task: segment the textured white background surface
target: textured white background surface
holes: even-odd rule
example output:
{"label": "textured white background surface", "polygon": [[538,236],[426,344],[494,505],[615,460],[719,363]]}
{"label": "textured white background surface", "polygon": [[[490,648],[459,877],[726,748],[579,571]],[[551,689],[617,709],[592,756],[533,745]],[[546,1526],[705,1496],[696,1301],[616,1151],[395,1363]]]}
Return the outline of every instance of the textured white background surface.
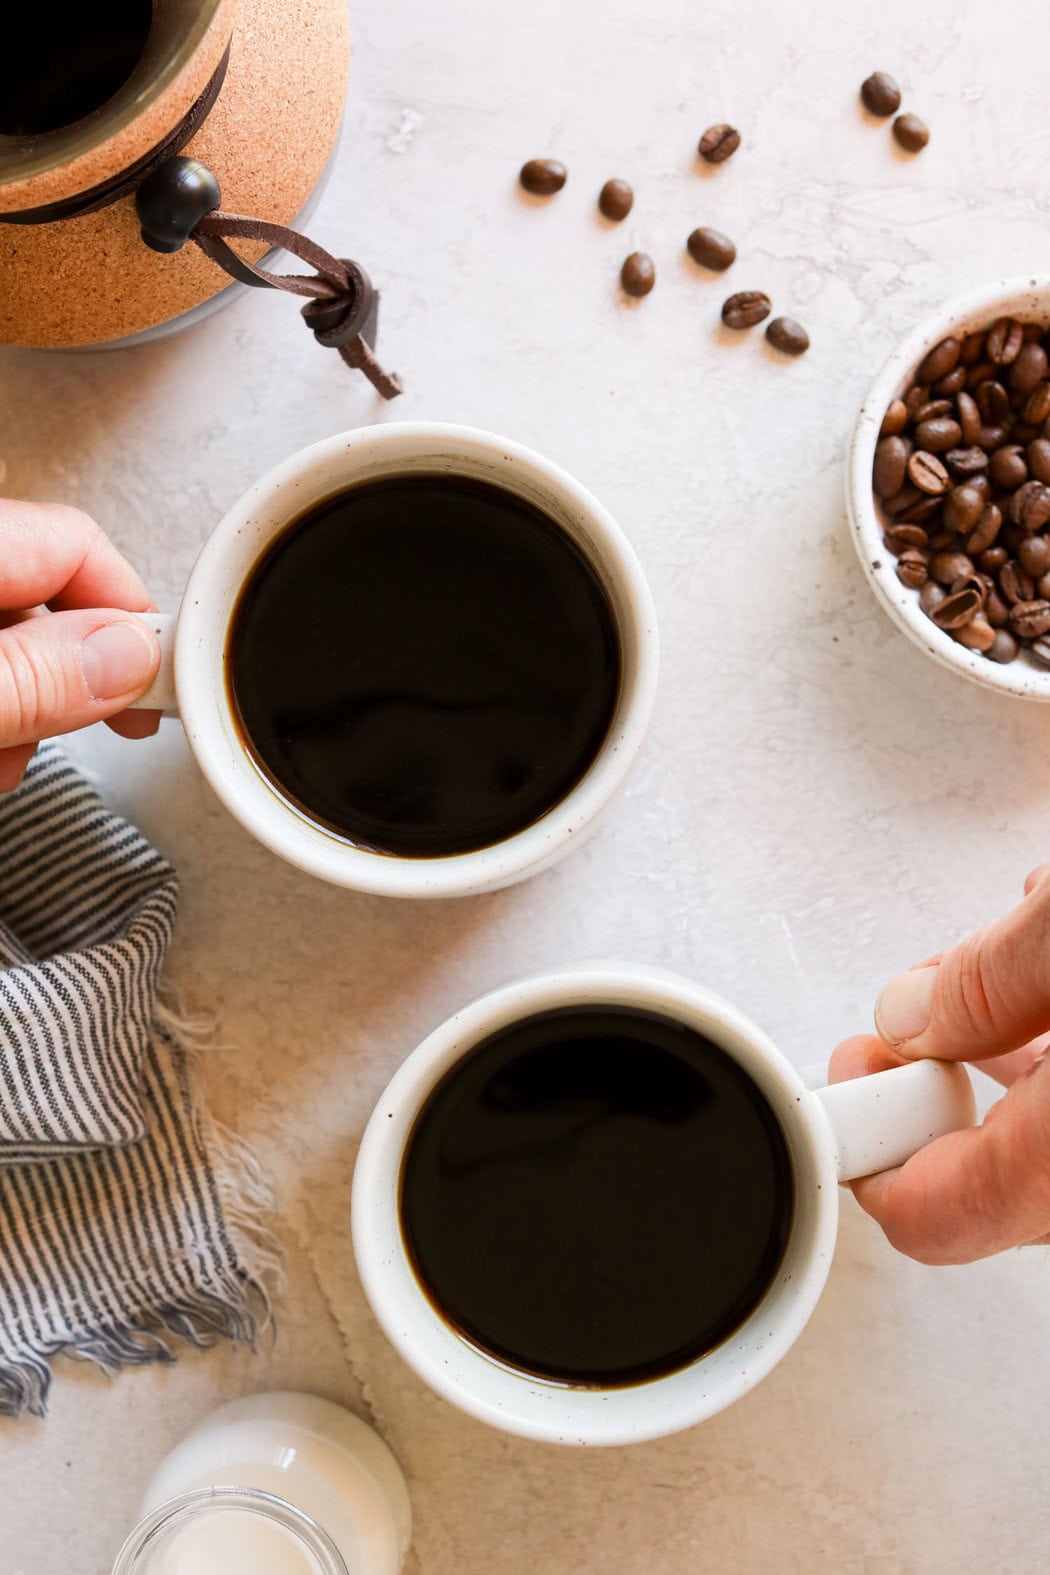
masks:
{"label": "textured white background surface", "polygon": [[[291,1272],[276,1345],[256,1355],[222,1350],[109,1382],[62,1363],[48,1421],[0,1426],[0,1575],[106,1575],[149,1471],[182,1432],[220,1399],[280,1384],[321,1390],[373,1417],[407,1466],[416,1511],[415,1570],[427,1575],[766,1575],[953,1575],[1043,1571],[1050,1524],[1045,1465],[1050,1437],[1050,1272],[1041,1251],[939,1272],[899,1259],[847,1198],[838,1254],[821,1308],[781,1369],[737,1408],[691,1433],[632,1450],[570,1454],[509,1439],[469,1421],[423,1390],[384,1343],[363,1303],[348,1245],[347,1196],[356,1144],[371,1106],[397,1063],[448,1011],[495,983],[573,956],[620,955],[683,969],[736,999],[801,1063],[824,1057],[839,1036],[866,1027],[881,982],[1015,900],[1024,874],[1050,847],[1050,713],[982,693],[928,663],[879,614],[852,556],[841,505],[842,454],[861,391],[893,341],[945,296],[988,278],[1045,266],[1048,233],[1045,10],[1033,0],[1009,6],[1010,47],[979,0],[883,0],[876,9],[814,2],[562,0],[357,0],[355,66],[343,150],[312,230],[333,249],[359,257],[384,287],[382,349],[410,390],[389,409],[309,343],[291,302],[253,296],[179,339],[113,356],[7,354],[0,361],[0,471],[10,494],[75,500],[94,512],[169,605],[212,524],[254,476],[297,447],[349,425],[415,417],[462,420],[514,435],[568,466],[612,507],[643,558],[660,610],[665,656],[656,727],[628,794],[592,841],[552,872],[497,896],[427,907],[397,905],[323,887],[281,865],[237,828],[205,788],[175,722],[138,747],[97,732],[75,750],[181,870],[185,896],[169,974],[191,1004],[219,1010],[225,1043],[206,1070],[213,1106],[255,1144],[274,1181]],[[808,324],[814,345],[798,364],[718,327],[723,295],[754,286]],[[929,149],[910,161],[857,106],[858,84],[876,66],[894,71],[933,130]],[[740,259],[724,281],[693,269],[682,243],[704,221],[735,237]],[[551,153],[566,160],[571,181],[551,204],[529,205],[514,185],[523,158]],[[652,297],[628,306],[616,290],[620,259],[637,246],[652,252],[660,275]],[[700,130],[724,118],[743,129],[742,151],[714,173],[692,157]],[[593,199],[609,175],[631,178],[637,205],[620,229],[598,220]]]}

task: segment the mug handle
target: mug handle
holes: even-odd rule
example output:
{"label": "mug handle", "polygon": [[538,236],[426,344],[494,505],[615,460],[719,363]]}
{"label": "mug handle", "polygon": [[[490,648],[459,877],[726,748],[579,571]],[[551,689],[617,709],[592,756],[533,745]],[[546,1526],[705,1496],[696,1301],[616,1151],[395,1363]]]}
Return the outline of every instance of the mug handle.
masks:
{"label": "mug handle", "polygon": [[161,649],[161,660],[156,677],[144,694],[130,704],[129,709],[150,709],[173,713],[178,712],[174,673],[174,643],[177,615],[157,612],[135,614],[157,635]]}
{"label": "mug handle", "polygon": [[962,1063],[927,1059],[820,1088],[813,1092],[829,1120],[837,1152],[838,1180],[848,1181],[898,1166],[933,1139],[975,1125],[976,1107],[971,1079]]}

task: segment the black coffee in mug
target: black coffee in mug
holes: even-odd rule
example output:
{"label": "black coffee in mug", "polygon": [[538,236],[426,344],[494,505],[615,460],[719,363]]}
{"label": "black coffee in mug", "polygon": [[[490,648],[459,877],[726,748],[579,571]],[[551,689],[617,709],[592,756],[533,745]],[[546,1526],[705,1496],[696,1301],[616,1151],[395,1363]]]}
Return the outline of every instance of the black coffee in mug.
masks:
{"label": "black coffee in mug", "polygon": [[616,620],[597,573],[570,537],[538,508],[495,485],[448,474],[404,474],[359,484],[310,509],[282,533],[249,576],[234,610],[227,649],[227,673],[233,709],[252,757],[285,799],[306,816],[355,845],[402,857],[439,857],[489,847],[532,825],[566,796],[591,766],[606,737],[620,691],[621,655]]}
{"label": "black coffee in mug", "polygon": [[767,1099],[743,1069],[711,1040],[673,1019],[636,1008],[598,1006],[551,1009],[493,1034],[465,1055],[433,1090],[416,1118],[402,1162],[399,1204],[402,1235],[419,1284],[443,1319],[472,1345],[515,1369],[572,1386],[628,1386],[670,1374],[705,1355],[738,1329],[761,1300],[777,1273],[791,1227],[795,1186],[786,1140]]}

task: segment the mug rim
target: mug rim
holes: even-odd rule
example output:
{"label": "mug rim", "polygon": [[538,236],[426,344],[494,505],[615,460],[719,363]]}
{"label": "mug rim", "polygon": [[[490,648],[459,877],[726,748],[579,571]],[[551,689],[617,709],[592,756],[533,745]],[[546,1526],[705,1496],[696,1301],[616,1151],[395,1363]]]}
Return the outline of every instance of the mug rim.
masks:
{"label": "mug rim", "polygon": [[[445,1399],[484,1423],[537,1441],[575,1445],[622,1445],[668,1435],[705,1420],[748,1392],[779,1362],[809,1321],[829,1272],[838,1221],[835,1143],[821,1104],[765,1032],[720,995],[679,975],[646,965],[608,961],[580,964],[514,981],[475,999],[441,1023],[403,1061],[372,1110],[357,1154],[351,1192],[351,1242],[366,1299],[391,1344],[422,1380]],[[752,1076],[771,1104],[789,1147],[797,1190],[786,1252],[762,1298],[742,1324],[710,1352],[682,1369],[639,1384],[606,1388],[574,1388],[512,1369],[463,1340],[441,1317],[418,1282],[402,1240],[399,1211],[400,1172],[416,1115],[439,1080],[483,1039],[500,1028],[552,1007],[599,1003],[649,1008],[706,1033]],[[771,1303],[777,1303],[776,1320],[769,1329]]]}
{"label": "mug rim", "polygon": [[[595,822],[616,797],[644,741],[655,701],[659,656],[655,608],[642,568],[625,534],[605,507],[564,469],[525,446],[478,429],[446,423],[394,422],[336,434],[295,452],[256,481],[228,510],[205,544],[189,576],[177,618],[174,667],[179,709],[187,737],[205,776],[226,807],[259,841],[294,865],[330,882],[379,895],[406,897],[445,897],[475,894],[510,884],[555,862]],[[440,857],[412,858],[360,848],[290,806],[256,765],[238,735],[227,693],[225,666],[230,617],[241,587],[269,544],[304,510],[345,487],[387,474],[413,471],[478,475],[536,503],[583,550],[602,583],[616,623],[623,670],[615,711],[596,755],[569,792],[542,817],[492,846]],[[231,577],[230,565],[239,553],[249,556],[244,571]],[[221,673],[217,681],[212,656],[221,641]],[[342,473],[334,485],[319,486],[321,476]]]}

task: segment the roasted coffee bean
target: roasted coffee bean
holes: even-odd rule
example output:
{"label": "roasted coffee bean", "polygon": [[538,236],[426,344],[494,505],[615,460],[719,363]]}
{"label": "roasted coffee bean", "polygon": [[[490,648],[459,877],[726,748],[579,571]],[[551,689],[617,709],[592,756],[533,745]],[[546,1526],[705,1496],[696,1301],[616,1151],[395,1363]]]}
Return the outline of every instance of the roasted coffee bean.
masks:
{"label": "roasted coffee bean", "polygon": [[1039,342],[1023,342],[1017,357],[1010,368],[1009,381],[1011,389],[1024,396],[1028,396],[1038,383],[1047,377],[1048,361],[1046,351]]}
{"label": "roasted coffee bean", "polygon": [[1036,494],[1043,484],[1034,479],[1026,481],[1012,493],[1007,504],[1007,515],[1013,524],[1022,524],[1026,505],[1030,497]]}
{"label": "roasted coffee bean", "polygon": [[995,576],[1007,561],[1009,555],[1004,547],[997,544],[980,552],[977,561],[978,567],[983,571]]}
{"label": "roasted coffee bean", "polygon": [[971,577],[974,572],[973,561],[965,554],[958,551],[946,551],[935,554],[929,565],[931,576],[939,582],[950,587],[955,581]]}
{"label": "roasted coffee bean", "polygon": [[1001,425],[983,425],[980,429],[978,436],[978,446],[983,449],[989,454],[1006,443],[1007,433],[1005,426]]}
{"label": "roasted coffee bean", "polygon": [[920,495],[919,499],[896,518],[903,523],[914,523],[923,524],[931,521],[941,508],[942,499],[936,496]]}
{"label": "roasted coffee bean", "polygon": [[1037,384],[1029,395],[1022,412],[1024,421],[1037,426],[1042,424],[1050,414],[1050,381],[1043,381]]}
{"label": "roasted coffee bean", "polygon": [[907,549],[900,556],[896,569],[897,576],[901,583],[913,589],[919,589],[927,582],[928,570],[925,555],[914,549]]}
{"label": "roasted coffee bean", "polygon": [[1009,444],[993,451],[990,457],[988,473],[993,483],[1001,489],[1011,491],[1023,484],[1028,478],[1028,469],[1022,449],[1018,444]]}
{"label": "roasted coffee bean", "polygon": [[957,534],[953,531],[941,529],[930,532],[928,547],[933,552],[940,552],[950,548],[954,550],[957,544]]}
{"label": "roasted coffee bean", "polygon": [[944,462],[956,477],[971,477],[986,469],[988,462],[988,455],[981,446],[948,450],[944,457]]}
{"label": "roasted coffee bean", "polygon": [[1017,560],[1025,574],[1037,581],[1050,569],[1050,540],[1043,536],[1033,535],[1022,541],[1017,550]]}
{"label": "roasted coffee bean", "polygon": [[986,653],[989,658],[999,663],[1004,664],[1011,662],[1015,659],[1019,651],[1019,644],[1007,630],[1000,628],[996,634],[995,640]]}
{"label": "roasted coffee bean", "polygon": [[861,85],[860,94],[864,106],[870,113],[879,117],[887,117],[896,113],[901,101],[900,89],[895,79],[887,72],[877,71],[868,76]]}
{"label": "roasted coffee bean", "polygon": [[956,594],[948,596],[933,608],[930,615],[935,623],[940,627],[947,630],[953,630],[967,624],[980,610],[980,595],[973,589],[964,589]]}
{"label": "roasted coffee bean", "polygon": [[994,490],[990,481],[986,469],[968,478],[966,484],[971,486],[978,490],[985,502],[989,501]]}
{"label": "roasted coffee bean", "polygon": [[952,371],[938,380],[934,386],[934,392],[942,396],[953,396],[965,387],[966,368],[959,363]]}
{"label": "roasted coffee bean", "polygon": [[[736,258],[736,246],[725,234],[711,227],[699,227],[689,234],[686,245],[690,255],[696,263],[710,270],[720,272],[729,268]],[[905,425],[902,419],[901,426]]]}
{"label": "roasted coffee bean", "polygon": [[[908,421],[908,412],[902,399],[893,399],[887,409],[880,430],[880,437],[895,436],[902,432]],[[960,411],[960,422],[963,415]],[[965,426],[964,429],[964,442],[965,440]]]}
{"label": "roasted coffee bean", "polygon": [[567,168],[560,162],[553,159],[531,159],[522,166],[519,175],[520,185],[532,195],[547,196],[554,194],[562,189],[567,179]]}
{"label": "roasted coffee bean", "polygon": [[896,524],[886,531],[883,539],[887,549],[897,556],[907,549],[924,549],[928,543],[927,533],[921,526],[912,524]]}
{"label": "roasted coffee bean", "polygon": [[933,609],[942,603],[946,598],[946,593],[943,587],[933,580],[927,580],[920,592],[920,605],[922,609],[928,616],[932,614]]}
{"label": "roasted coffee bean", "polygon": [[981,361],[984,346],[985,330],[977,330],[964,336],[961,347],[960,360],[968,369]]}
{"label": "roasted coffee bean", "polygon": [[993,583],[990,577],[976,573],[964,575],[953,581],[949,587],[949,594],[954,595],[965,589],[972,589],[978,593],[982,607],[993,587]]}
{"label": "roasted coffee bean", "polygon": [[995,377],[997,369],[992,363],[984,359],[968,368],[965,388],[972,391],[976,389],[982,383]]}
{"label": "roasted coffee bean", "polygon": [[1028,649],[1031,655],[1041,664],[1045,666],[1050,666],[1050,640],[1041,638],[1033,641]]}
{"label": "roasted coffee bean", "polygon": [[1027,536],[1023,526],[1009,523],[1004,525],[998,542],[1004,546],[1010,556],[1015,555],[1020,544]]}
{"label": "roasted coffee bean", "polygon": [[[956,398],[956,410],[961,429],[963,445],[969,447],[976,446],[982,423],[979,408],[971,395],[961,391]],[[905,423],[907,418],[907,413],[905,409]]]}
{"label": "roasted coffee bean", "polygon": [[992,627],[998,629],[1006,625],[1008,621],[1009,610],[1008,606],[997,590],[992,589],[984,603],[983,613]]}
{"label": "roasted coffee bean", "polygon": [[735,330],[742,330],[756,325],[767,317],[771,309],[771,303],[768,295],[760,291],[742,291],[734,294],[724,302],[721,312],[722,321],[728,327]]}
{"label": "roasted coffee bean", "polygon": [[636,298],[645,297],[653,288],[656,281],[656,269],[651,257],[641,252],[634,252],[627,257],[622,265],[620,277],[622,288],[627,295]]}
{"label": "roasted coffee bean", "polygon": [[985,343],[985,352],[989,360],[998,366],[1011,364],[1018,356],[1024,342],[1022,325],[1013,318],[1004,317],[996,320],[988,331]]}
{"label": "roasted coffee bean", "polygon": [[1009,616],[1010,629],[1016,637],[1024,639],[1033,639],[1050,632],[1050,601],[1042,600],[1033,600],[1015,604],[1011,609]]}
{"label": "roasted coffee bean", "polygon": [[975,397],[984,423],[991,424],[1001,423],[1008,415],[1010,411],[1009,396],[1003,384],[991,377],[978,386]]}
{"label": "roasted coffee bean", "polygon": [[907,391],[905,398],[905,404],[909,419],[914,419],[918,411],[929,401],[930,393],[929,387],[925,385],[915,385]]}
{"label": "roasted coffee bean", "polygon": [[897,493],[881,501],[884,512],[892,516],[900,516],[924,495],[916,488],[906,485]]}
{"label": "roasted coffee bean", "polygon": [[944,398],[932,398],[915,413],[914,420],[917,425],[927,420],[951,415],[953,411],[953,405],[951,400]]}
{"label": "roasted coffee bean", "polygon": [[[966,538],[965,547],[967,554],[972,557],[976,557],[990,550],[997,538],[1002,524],[1001,512],[995,504],[984,504],[982,499],[982,511],[970,533]],[[1007,558],[1004,550],[1002,562]]]}
{"label": "roasted coffee bean", "polygon": [[1034,588],[1034,593],[1037,598],[1050,600],[1050,571],[1042,575],[1037,581]]}
{"label": "roasted coffee bean", "polygon": [[1030,601],[1034,594],[1034,585],[1031,579],[1026,575],[1015,560],[1010,560],[1000,570],[998,576],[999,591],[1005,601],[1012,606]]}
{"label": "roasted coffee bean", "polygon": [[1029,442],[1024,452],[1027,463],[1027,468],[1033,478],[1045,484],[1050,484],[1050,439],[1039,437]]}
{"label": "roasted coffee bean", "polygon": [[945,497],[943,518],[945,527],[962,533],[970,531],[976,524],[980,517],[984,508],[984,501],[980,492],[971,485],[963,483],[952,488]]}
{"label": "roasted coffee bean", "polygon": [[1050,488],[1041,483],[1036,483],[1040,490],[1029,494],[1024,507],[1021,523],[1026,532],[1035,533],[1043,529],[1050,521]]}
{"label": "roasted coffee bean", "polygon": [[809,347],[810,342],[808,334],[804,327],[794,319],[787,317],[778,317],[770,322],[765,331],[765,337],[773,347],[782,353],[795,358],[804,353]]}
{"label": "roasted coffee bean", "polygon": [[961,343],[957,338],[949,336],[941,341],[931,349],[920,363],[914,378],[920,383],[932,384],[952,371],[958,363],[961,350]]}
{"label": "roasted coffee bean", "polygon": [[738,149],[741,139],[739,131],[726,123],[719,123],[708,128],[703,134],[698,145],[698,153],[707,163],[718,164],[724,162]]}
{"label": "roasted coffee bean", "polygon": [[995,642],[996,636],[995,630],[982,614],[978,613],[968,623],[953,631],[953,637],[962,645],[967,648],[985,652],[991,649]]}
{"label": "roasted coffee bean", "polygon": [[616,177],[605,182],[599,194],[598,206],[602,216],[613,222],[621,222],[629,213],[633,205],[633,189],[627,181]]}
{"label": "roasted coffee bean", "polygon": [[928,618],[936,606],[939,606],[949,597],[943,586],[938,586],[937,580],[927,580],[919,593],[919,604]]}
{"label": "roasted coffee bean", "polygon": [[941,453],[960,445],[962,433],[959,423],[947,416],[941,415],[936,417],[921,419],[916,426],[915,435],[915,446],[930,453]]}
{"label": "roasted coffee bean", "polygon": [[950,476],[945,466],[935,455],[921,451],[917,451],[911,454],[907,462],[907,475],[911,482],[921,491],[930,495],[940,495],[947,491],[950,485]]}
{"label": "roasted coffee bean", "polygon": [[892,129],[895,139],[904,150],[910,153],[921,151],[928,144],[930,132],[926,124],[919,116],[912,113],[906,113],[898,116],[894,121]]}

